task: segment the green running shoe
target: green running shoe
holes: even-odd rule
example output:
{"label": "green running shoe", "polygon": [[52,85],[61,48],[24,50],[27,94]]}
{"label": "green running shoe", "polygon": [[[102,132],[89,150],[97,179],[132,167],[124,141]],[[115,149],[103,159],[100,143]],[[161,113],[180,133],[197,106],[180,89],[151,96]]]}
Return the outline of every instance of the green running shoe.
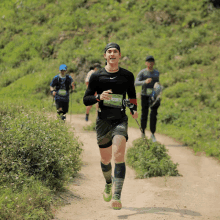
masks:
{"label": "green running shoe", "polygon": [[112,208],[115,210],[120,210],[122,208],[122,204],[120,199],[120,195],[118,194],[114,194],[112,200]]}
{"label": "green running shoe", "polygon": [[111,201],[112,197],[112,183],[108,184],[106,184],[105,187],[103,194],[104,201],[109,202]]}

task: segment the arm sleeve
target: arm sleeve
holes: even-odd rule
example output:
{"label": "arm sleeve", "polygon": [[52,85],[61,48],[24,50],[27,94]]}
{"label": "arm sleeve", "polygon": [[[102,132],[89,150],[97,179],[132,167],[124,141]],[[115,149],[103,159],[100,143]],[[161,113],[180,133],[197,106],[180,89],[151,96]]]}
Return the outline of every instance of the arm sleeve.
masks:
{"label": "arm sleeve", "polygon": [[87,73],[87,75],[85,79],[85,82],[89,82],[89,73]]}
{"label": "arm sleeve", "polygon": [[137,76],[135,82],[135,86],[141,86],[145,84],[145,80],[142,80],[142,77],[143,73],[144,72],[140,71]]}
{"label": "arm sleeve", "polygon": [[132,104],[134,104],[133,110],[136,111],[137,111],[137,103],[136,92],[134,84],[134,76],[132,73],[131,76],[129,80],[129,84],[127,92],[128,96],[129,99]]}
{"label": "arm sleeve", "polygon": [[86,90],[83,98],[83,102],[85,106],[89,106],[94,104],[98,102],[96,99],[96,97],[94,95],[97,90],[98,81],[98,77],[97,79],[96,74],[92,74],[92,75],[89,81],[89,84]]}
{"label": "arm sleeve", "polygon": [[56,85],[56,77],[54,77],[50,84],[51,87],[55,87]]}

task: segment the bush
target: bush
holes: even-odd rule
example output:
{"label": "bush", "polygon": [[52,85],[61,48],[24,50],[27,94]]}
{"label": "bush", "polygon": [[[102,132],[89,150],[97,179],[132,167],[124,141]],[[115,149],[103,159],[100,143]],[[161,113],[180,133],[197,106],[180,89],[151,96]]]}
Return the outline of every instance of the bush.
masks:
{"label": "bush", "polygon": [[141,138],[137,139],[133,142],[133,147],[129,148],[127,152],[127,162],[131,167],[135,169],[138,178],[143,178],[161,176],[166,176],[164,175],[173,176],[179,176],[179,174],[177,169],[178,163],[174,164],[170,159],[170,157],[167,153],[168,150],[165,147],[165,146],[158,143],[154,143],[150,140],[146,140],[150,147],[148,150],[148,147],[145,141]]}
{"label": "bush", "polygon": [[6,105],[4,102],[0,109],[0,188],[1,192],[0,201],[0,219],[7,219],[51,219],[53,216],[51,205],[53,202],[53,194],[57,191],[63,189],[64,184],[80,170],[81,164],[81,160],[80,156],[82,151],[81,145],[75,137],[68,132],[68,127],[58,120],[53,121],[49,120],[44,116],[21,106]]}
{"label": "bush", "polygon": [[4,188],[0,187],[1,192],[0,199],[0,219],[9,219],[24,220],[29,219],[44,220],[48,220],[52,219],[53,215],[51,208],[52,194],[50,190],[44,186],[43,186],[41,182],[33,178],[29,178],[29,184],[26,184],[20,192],[15,192],[10,186]]}
{"label": "bush", "polygon": [[80,157],[81,151],[80,144],[74,139],[73,141],[66,127],[58,121],[50,121],[44,116],[38,115],[34,112],[27,112],[21,109],[18,114],[12,114],[7,112],[1,111],[0,117],[1,121],[1,136],[0,140],[1,151],[0,149],[1,157],[1,173],[0,184],[7,184],[7,182],[13,182],[16,186],[16,188],[22,187],[23,183],[22,178],[33,176],[45,183],[45,185],[53,189],[57,189],[61,188],[68,177],[73,176],[80,168]]}

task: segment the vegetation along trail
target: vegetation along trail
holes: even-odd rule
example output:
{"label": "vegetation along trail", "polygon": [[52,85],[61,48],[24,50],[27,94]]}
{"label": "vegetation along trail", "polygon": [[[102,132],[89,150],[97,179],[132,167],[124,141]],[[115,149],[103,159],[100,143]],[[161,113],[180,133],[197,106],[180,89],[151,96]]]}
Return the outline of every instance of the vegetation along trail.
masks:
{"label": "vegetation along trail", "polygon": [[[102,175],[99,161],[100,161],[99,149],[96,143],[96,133],[83,130],[83,126],[87,126],[89,122],[84,121],[84,115],[72,115],[71,118],[67,118],[67,123],[71,123],[71,127],[84,145],[83,160],[83,166],[79,174],[69,186],[67,192],[63,194],[63,198],[69,202],[58,210],[57,209],[56,220],[108,220],[121,219],[138,220],[143,219],[160,220],[173,220],[184,219],[215,220],[220,219],[220,210],[219,206],[220,202],[220,165],[216,160],[200,155],[196,157],[189,148],[183,146],[167,136],[156,134],[157,139],[168,148],[170,156],[174,163],[179,163],[178,169],[181,176],[177,177],[160,177],[144,179],[136,179],[134,171],[127,166],[127,173],[122,194],[122,200],[123,208],[118,211],[111,209],[110,203],[104,202],[102,195],[105,183],[104,179]],[[129,140],[126,147],[131,147],[133,140],[140,137],[140,131],[135,128],[129,128]],[[150,133],[147,133],[147,137],[150,137]]]}

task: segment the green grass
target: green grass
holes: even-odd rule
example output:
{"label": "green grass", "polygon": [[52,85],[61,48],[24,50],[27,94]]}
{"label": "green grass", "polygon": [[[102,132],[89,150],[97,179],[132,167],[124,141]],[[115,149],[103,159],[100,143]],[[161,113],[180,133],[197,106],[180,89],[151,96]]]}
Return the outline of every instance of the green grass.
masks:
{"label": "green grass", "polygon": [[83,127],[84,130],[87,131],[95,131],[96,129],[95,130],[96,124],[96,122],[92,122],[91,124]]}

